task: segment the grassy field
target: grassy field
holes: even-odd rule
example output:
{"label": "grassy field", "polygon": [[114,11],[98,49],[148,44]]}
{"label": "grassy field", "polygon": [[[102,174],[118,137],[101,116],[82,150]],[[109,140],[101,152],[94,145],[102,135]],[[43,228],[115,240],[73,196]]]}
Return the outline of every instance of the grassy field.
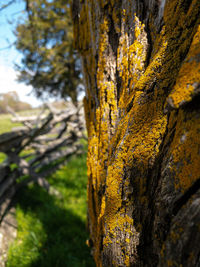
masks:
{"label": "grassy field", "polygon": [[[13,123],[11,120],[12,115],[8,114],[4,114],[2,115],[1,113],[0,118],[0,134],[2,134],[2,133],[11,131],[13,127],[16,127],[22,125],[19,123]],[[6,159],[6,155],[5,154],[0,152],[0,163],[4,161]]]}
{"label": "grassy field", "polygon": [[72,158],[68,164],[59,170],[48,179],[51,185],[59,191],[60,195],[56,197],[48,194],[44,189],[36,185],[32,185],[20,192],[17,197],[17,203],[16,212],[18,224],[18,233],[17,238],[10,248],[8,255],[7,267],[23,267],[27,266],[38,267],[90,267],[95,266],[89,250],[85,243],[88,237],[86,230],[86,167],[86,155]]}
{"label": "grassy field", "polygon": [[[22,126],[22,123],[13,123],[11,120],[12,117],[14,117],[10,114],[0,114],[0,134],[4,134],[3,133],[12,131],[13,128],[20,126]],[[39,109],[31,109],[33,110],[22,111],[17,113],[18,115],[23,116],[32,116],[40,113],[41,110]],[[6,159],[6,155],[5,154],[0,152],[0,163],[4,161]]]}
{"label": "grassy field", "polygon": [[[19,192],[15,199],[16,203],[16,215],[18,226],[17,238],[10,247],[8,253],[7,267],[91,267],[95,266],[86,243],[88,236],[86,229],[86,213],[87,215],[86,198],[87,177],[86,172],[86,154],[80,156],[72,157],[68,164],[47,178],[52,187],[56,189],[59,193],[57,196],[48,194],[44,189],[34,184],[30,185]],[[0,117],[1,132],[9,131],[14,126],[8,119],[9,115],[4,115]],[[6,156],[0,153],[0,161]]]}
{"label": "grassy field", "polygon": [[12,115],[8,114],[4,114],[6,115],[0,115],[0,134],[5,133],[3,132],[8,132],[12,130],[12,128],[19,126],[21,126],[21,123],[14,123],[11,121]]}
{"label": "grassy field", "polygon": [[[0,134],[2,134],[6,132],[12,131],[12,128],[20,126],[22,126],[22,124],[20,123],[14,123],[11,121],[12,115],[10,114],[0,114]],[[6,159],[6,155],[5,154],[0,152],[0,163],[4,161]]]}
{"label": "grassy field", "polygon": [[[13,123],[11,120],[12,117],[14,117],[10,114],[0,114],[0,134],[5,133],[3,132],[8,132],[12,130],[12,128],[19,126],[23,126],[22,125],[21,123]],[[23,111],[16,113],[20,116],[24,116],[26,117],[35,115],[40,113],[40,109],[33,109],[31,110]]]}

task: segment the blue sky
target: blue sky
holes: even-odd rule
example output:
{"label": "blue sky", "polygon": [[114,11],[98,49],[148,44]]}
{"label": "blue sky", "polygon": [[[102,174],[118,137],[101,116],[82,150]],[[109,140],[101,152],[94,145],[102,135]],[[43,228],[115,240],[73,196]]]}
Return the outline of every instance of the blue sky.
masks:
{"label": "blue sky", "polygon": [[10,91],[16,91],[22,101],[25,101],[35,106],[41,105],[41,101],[37,100],[33,95],[27,96],[32,90],[31,86],[27,86],[22,83],[18,83],[16,80],[17,74],[14,68],[14,63],[19,63],[21,58],[21,54],[14,48],[14,45],[7,49],[4,49],[15,41],[15,37],[13,33],[14,28],[14,24],[9,24],[8,20],[15,23],[19,16],[26,16],[23,12],[24,8],[24,4],[22,0],[18,0],[16,3],[5,9],[0,12],[0,93],[4,93]]}

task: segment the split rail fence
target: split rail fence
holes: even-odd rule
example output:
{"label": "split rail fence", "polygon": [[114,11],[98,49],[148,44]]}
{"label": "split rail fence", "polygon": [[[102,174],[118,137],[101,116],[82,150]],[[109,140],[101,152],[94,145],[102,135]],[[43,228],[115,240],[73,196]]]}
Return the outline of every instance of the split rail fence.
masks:
{"label": "split rail fence", "polygon": [[13,115],[12,122],[21,122],[24,126],[15,128],[12,132],[7,132],[0,135],[0,152],[6,153],[6,160],[0,164],[0,221],[1,221],[13,198],[16,193],[21,187],[26,185],[31,182],[35,182],[49,190],[51,190],[49,182],[44,178],[52,173],[66,161],[71,156],[75,154],[83,153],[83,147],[80,143],[80,139],[86,139],[84,134],[85,130],[83,106],[75,107],[72,103],[68,103],[68,107],[63,110],[59,110],[49,104],[46,105],[37,116],[23,117],[19,116],[10,109],[9,110]]}

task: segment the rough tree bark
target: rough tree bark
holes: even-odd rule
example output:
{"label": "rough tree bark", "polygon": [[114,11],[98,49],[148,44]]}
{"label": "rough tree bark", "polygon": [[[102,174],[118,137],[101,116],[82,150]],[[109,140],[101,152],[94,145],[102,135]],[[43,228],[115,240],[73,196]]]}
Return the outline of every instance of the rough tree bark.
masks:
{"label": "rough tree bark", "polygon": [[84,75],[86,88],[85,109],[89,140],[88,153],[88,200],[90,243],[97,266],[200,266],[200,123],[200,49],[200,0],[122,0],[118,1],[108,0],[73,0],[72,11],[76,46],[82,57]]}

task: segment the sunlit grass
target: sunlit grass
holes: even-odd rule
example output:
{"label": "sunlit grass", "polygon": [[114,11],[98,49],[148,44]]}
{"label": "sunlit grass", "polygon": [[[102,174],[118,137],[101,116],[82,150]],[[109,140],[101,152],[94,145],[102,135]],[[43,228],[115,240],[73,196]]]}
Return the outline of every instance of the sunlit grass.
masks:
{"label": "sunlit grass", "polygon": [[[95,266],[89,250],[85,243],[88,237],[86,229],[86,189],[87,185],[86,168],[86,155],[77,157],[73,157],[66,166],[62,168],[48,178],[49,184],[59,192],[58,196],[50,195],[42,188],[33,184],[19,192],[16,198],[16,216],[18,224],[18,229],[17,238],[9,248],[8,255],[7,267],[26,267],[30,266],[41,267],[89,267]],[[0,115],[0,134],[11,131],[13,127],[22,125],[19,123],[13,123],[11,120],[11,115]],[[0,152],[0,163],[6,159],[6,155]],[[33,151],[22,151],[21,155],[29,154]],[[22,113],[25,116],[29,114]]]}
{"label": "sunlit grass", "polygon": [[5,153],[0,152],[0,163],[2,163],[7,157]]}
{"label": "sunlit grass", "polygon": [[13,123],[11,120],[12,116],[10,114],[6,114],[4,115],[0,115],[0,134],[5,133],[3,132],[8,132],[12,130],[12,128],[23,125],[20,123]]}
{"label": "sunlit grass", "polygon": [[[13,128],[20,126],[22,126],[22,123],[15,123],[11,121],[12,115],[10,114],[0,114],[0,134],[1,134],[12,131]],[[17,114],[24,116],[25,116],[37,114],[41,111],[38,109],[34,109],[32,110],[26,111],[22,111]],[[6,159],[6,155],[5,154],[0,152],[0,163],[1,163]],[[23,151],[22,154],[23,155],[24,155],[30,152]]]}
{"label": "sunlit grass", "polygon": [[86,172],[86,155],[72,158],[67,165],[59,170],[48,179],[51,185],[59,192],[58,196],[49,195],[45,190],[33,184],[18,194],[16,211],[18,224],[18,234],[17,238],[9,250],[7,266],[12,267],[18,266],[19,267],[32,266],[39,267],[89,267],[95,266],[88,248],[85,243],[87,238],[86,225],[86,185],[87,181]]}
{"label": "sunlit grass", "polygon": [[[20,126],[22,126],[22,123],[14,122],[13,122],[10,120],[14,117],[10,114],[0,114],[0,134],[5,133],[3,132],[8,132],[12,130],[12,128]],[[17,112],[18,115],[21,116],[27,117],[36,115],[40,113],[41,111],[41,109],[33,109],[29,110]],[[49,112],[45,111],[44,114],[46,114]]]}
{"label": "sunlit grass", "polygon": [[[11,121],[11,115],[5,114],[7,115],[0,115],[0,134],[5,133],[3,132],[8,132],[14,127],[12,122]],[[1,163],[6,159],[6,155],[4,153],[0,152],[0,163]]]}

